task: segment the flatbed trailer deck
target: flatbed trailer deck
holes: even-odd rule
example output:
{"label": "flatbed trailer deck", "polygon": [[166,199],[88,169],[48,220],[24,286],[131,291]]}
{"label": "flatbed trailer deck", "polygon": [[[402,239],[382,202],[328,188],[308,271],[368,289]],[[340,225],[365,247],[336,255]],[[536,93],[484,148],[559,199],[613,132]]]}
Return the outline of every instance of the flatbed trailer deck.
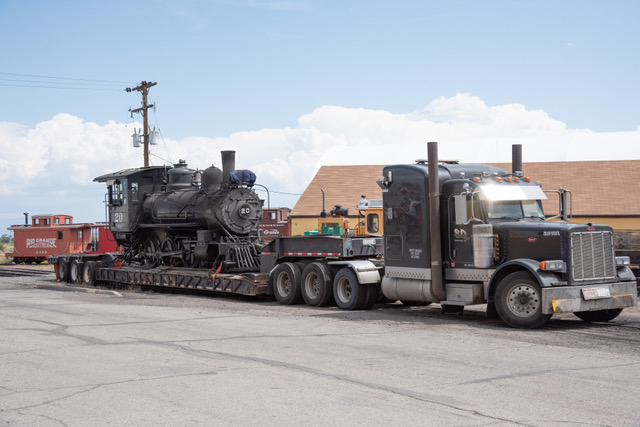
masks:
{"label": "flatbed trailer deck", "polygon": [[134,285],[186,289],[240,294],[251,296],[263,295],[267,293],[269,275],[263,273],[217,274],[213,271],[204,269],[192,269],[168,267],[163,266],[152,268],[147,268],[127,266],[118,268],[100,268],[96,269],[95,281],[99,282],[126,285]]}

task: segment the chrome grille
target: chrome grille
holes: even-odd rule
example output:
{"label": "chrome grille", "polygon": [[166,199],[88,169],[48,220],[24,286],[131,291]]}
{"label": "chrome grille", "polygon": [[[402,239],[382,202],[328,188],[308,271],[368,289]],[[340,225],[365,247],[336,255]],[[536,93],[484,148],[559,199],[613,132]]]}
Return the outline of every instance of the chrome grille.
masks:
{"label": "chrome grille", "polygon": [[616,277],[613,233],[609,231],[599,231],[594,232],[577,232],[571,234],[571,270],[573,280],[577,282],[594,282],[606,279],[613,279]]}

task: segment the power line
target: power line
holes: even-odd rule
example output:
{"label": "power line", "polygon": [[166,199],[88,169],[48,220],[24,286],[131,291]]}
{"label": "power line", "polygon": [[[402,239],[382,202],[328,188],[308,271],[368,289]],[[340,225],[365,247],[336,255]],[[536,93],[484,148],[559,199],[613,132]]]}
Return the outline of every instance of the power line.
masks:
{"label": "power line", "polygon": [[[270,193],[285,195],[301,196],[303,194],[299,193],[295,193],[283,192],[269,190]],[[266,190],[259,189],[255,189],[258,191],[264,191]]]}
{"label": "power line", "polygon": [[121,85],[114,83],[97,83],[63,82],[53,82],[45,80],[36,80],[20,79],[16,79],[0,78],[0,81],[12,82],[23,83],[30,83],[53,84],[69,84],[81,86],[111,86],[120,88]]}
{"label": "power line", "polygon": [[0,83],[0,86],[9,87],[14,87],[37,88],[52,89],[79,90],[83,90],[106,91],[116,91],[121,92],[121,89],[101,88],[80,87],[64,86],[52,86],[34,85],[12,84],[8,84]]}
{"label": "power line", "polygon": [[15,76],[21,77],[40,78],[63,80],[83,81],[90,82],[115,83],[120,84],[129,84],[132,82],[122,81],[109,80],[93,79],[89,79],[66,77],[61,77],[38,75],[25,74],[13,73],[8,73],[0,72],[0,75]]}

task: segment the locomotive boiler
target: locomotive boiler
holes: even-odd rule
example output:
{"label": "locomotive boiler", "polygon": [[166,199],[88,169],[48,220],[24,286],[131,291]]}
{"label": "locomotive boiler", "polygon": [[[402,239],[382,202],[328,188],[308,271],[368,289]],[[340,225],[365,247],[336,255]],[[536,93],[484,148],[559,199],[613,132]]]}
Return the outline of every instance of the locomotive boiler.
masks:
{"label": "locomotive boiler", "polygon": [[108,191],[107,200],[110,228],[115,238],[125,249],[125,262],[154,266],[159,264],[176,266],[213,268],[223,272],[258,270],[258,249],[261,244],[258,227],[262,214],[262,201],[252,189],[256,176],[248,170],[235,170],[235,151],[222,151],[222,169],[212,165],[203,171],[190,169],[183,160],[172,167],[158,166],[125,170],[95,178],[94,182],[106,182]]}

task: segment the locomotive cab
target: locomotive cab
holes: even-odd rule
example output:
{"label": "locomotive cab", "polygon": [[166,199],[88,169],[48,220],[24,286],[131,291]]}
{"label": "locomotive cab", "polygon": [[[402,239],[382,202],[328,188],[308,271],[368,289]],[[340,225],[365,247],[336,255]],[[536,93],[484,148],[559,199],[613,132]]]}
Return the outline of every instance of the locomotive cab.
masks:
{"label": "locomotive cab", "polygon": [[155,166],[144,168],[128,169],[94,178],[94,182],[104,182],[107,186],[106,204],[108,211],[108,224],[118,244],[125,245],[136,228],[136,218],[140,216],[145,194],[160,191],[166,180],[166,166]]}

